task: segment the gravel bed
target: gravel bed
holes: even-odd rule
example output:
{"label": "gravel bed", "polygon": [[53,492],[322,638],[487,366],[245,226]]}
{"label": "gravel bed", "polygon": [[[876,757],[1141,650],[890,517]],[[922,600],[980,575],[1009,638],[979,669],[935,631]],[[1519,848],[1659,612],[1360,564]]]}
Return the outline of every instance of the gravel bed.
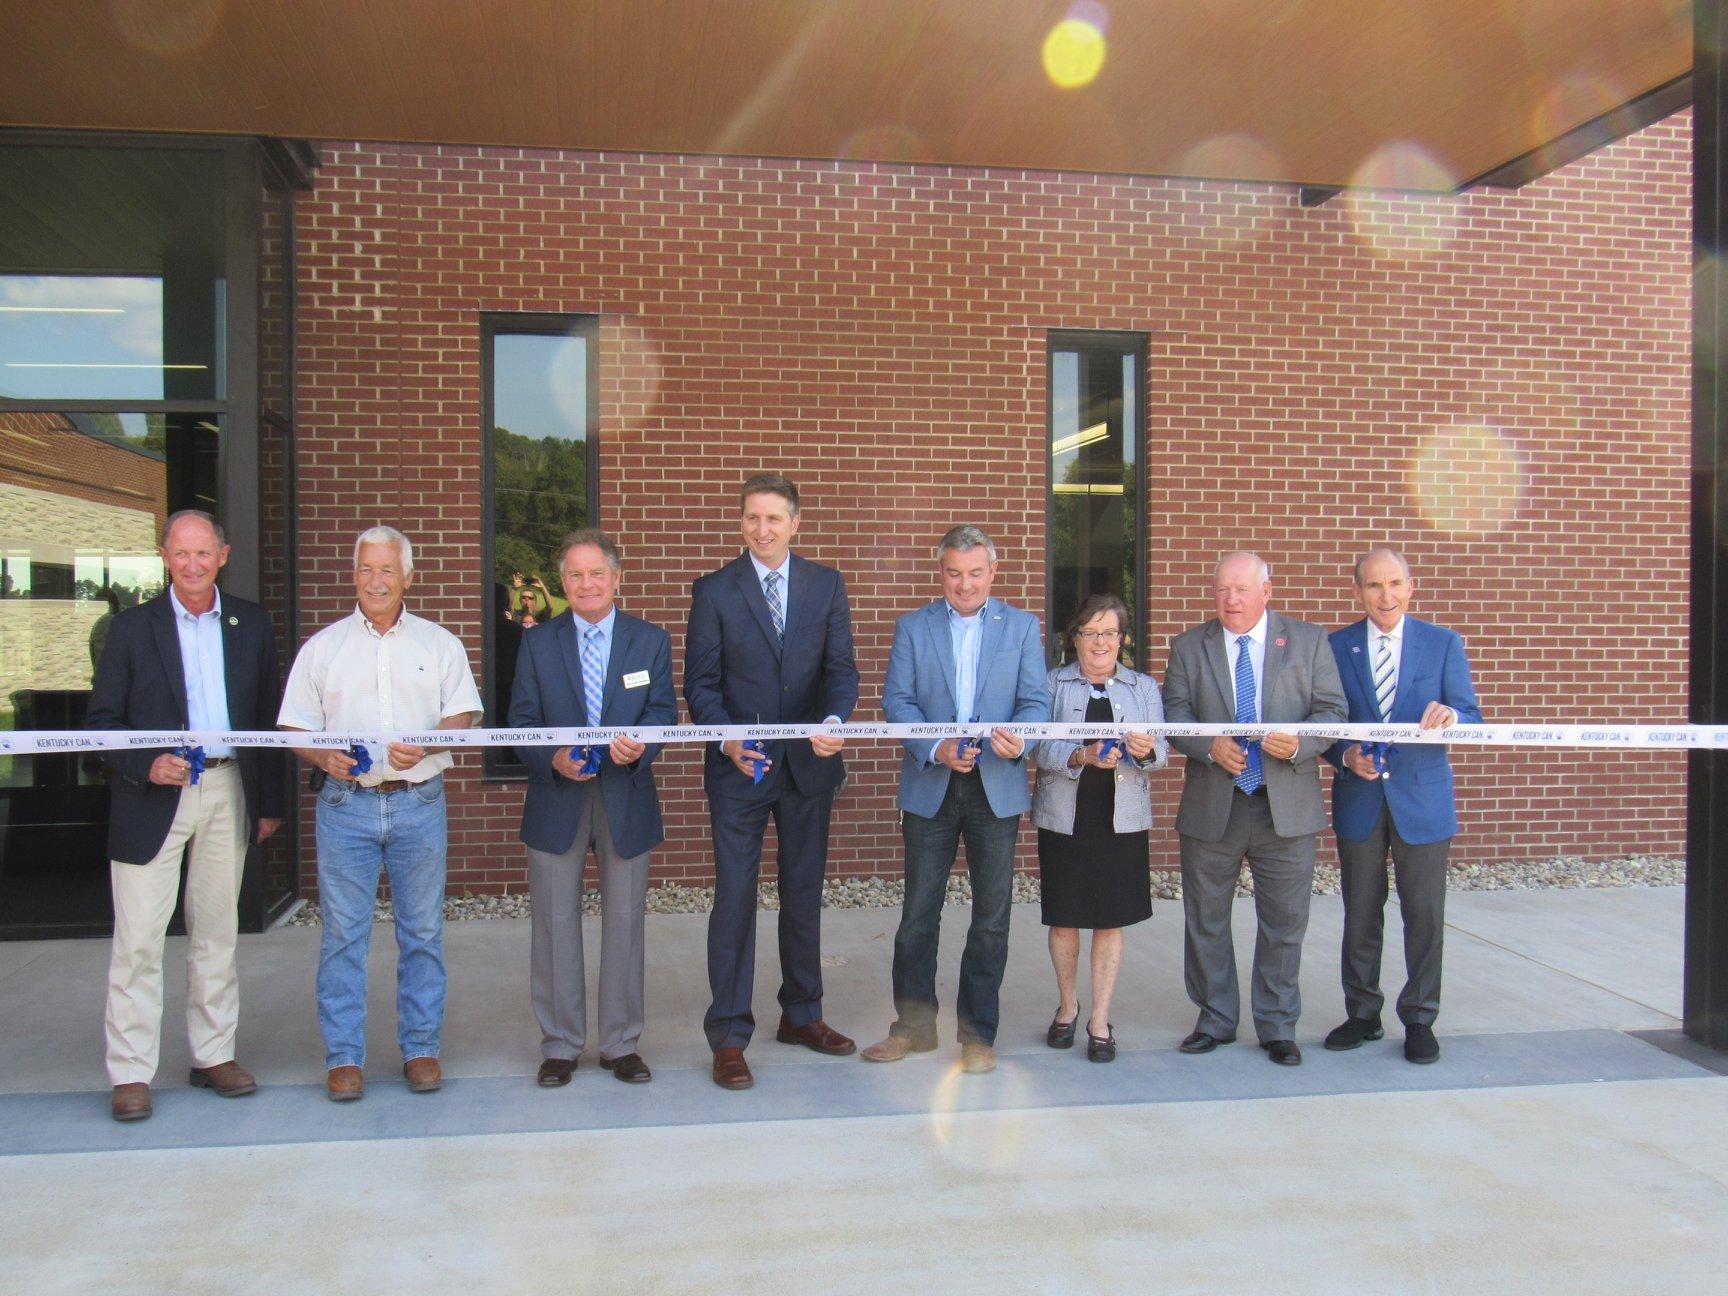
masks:
{"label": "gravel bed", "polygon": [[[1469,865],[1450,870],[1449,889],[1470,891],[1675,886],[1684,883],[1685,860],[1659,856],[1631,856],[1597,861],[1568,857],[1511,863]],[[904,893],[900,878],[874,877],[831,880],[824,887],[825,908],[899,907]],[[445,921],[528,917],[531,899],[525,891],[507,895],[471,895],[446,899]],[[713,888],[669,884],[650,889],[646,900],[648,913],[706,913],[712,908]],[[1175,900],[1181,897],[1181,878],[1175,871],[1159,871],[1153,873],[1153,894],[1156,899]],[[1338,867],[1320,863],[1315,869],[1314,894],[1331,895],[1339,891]],[[1035,874],[1017,874],[1014,880],[1015,903],[1035,903],[1039,898],[1039,880]],[[970,904],[970,885],[963,873],[951,878],[946,891],[948,905]],[[316,901],[307,903],[294,912],[285,926],[317,926],[322,921]],[[760,907],[768,911],[780,908],[773,882],[760,886]],[[589,891],[584,898],[584,913],[599,913],[599,891]],[[374,922],[390,921],[390,905],[380,901],[374,910]],[[1246,869],[1236,888],[1242,897],[1254,893]]]}

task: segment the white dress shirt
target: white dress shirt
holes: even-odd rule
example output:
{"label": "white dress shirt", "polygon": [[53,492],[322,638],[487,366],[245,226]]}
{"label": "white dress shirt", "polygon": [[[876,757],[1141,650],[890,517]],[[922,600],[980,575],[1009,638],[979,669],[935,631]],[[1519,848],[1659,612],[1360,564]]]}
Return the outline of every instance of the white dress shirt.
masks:
{"label": "white dress shirt", "polygon": [[1240,636],[1224,629],[1227,664],[1232,695],[1231,704],[1233,713],[1235,708],[1234,683],[1239,639],[1249,640],[1249,655],[1255,678],[1255,702],[1254,723],[1260,723],[1263,715],[1263,701],[1265,689],[1264,658],[1269,615],[1264,612],[1256,625]]}

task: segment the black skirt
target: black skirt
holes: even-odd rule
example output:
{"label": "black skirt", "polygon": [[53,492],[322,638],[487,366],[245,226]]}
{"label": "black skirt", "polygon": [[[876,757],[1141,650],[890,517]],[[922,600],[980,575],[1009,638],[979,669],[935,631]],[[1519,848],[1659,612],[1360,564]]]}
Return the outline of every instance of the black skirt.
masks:
{"label": "black skirt", "polygon": [[[1148,831],[1118,833],[1113,830],[1116,781],[1111,772],[1087,765],[1080,773],[1073,835],[1040,828],[1038,833],[1042,921],[1047,926],[1099,929],[1124,927],[1147,920],[1152,913]],[[1086,714],[1086,723],[1107,723],[1113,718],[1108,697],[1092,696]]]}

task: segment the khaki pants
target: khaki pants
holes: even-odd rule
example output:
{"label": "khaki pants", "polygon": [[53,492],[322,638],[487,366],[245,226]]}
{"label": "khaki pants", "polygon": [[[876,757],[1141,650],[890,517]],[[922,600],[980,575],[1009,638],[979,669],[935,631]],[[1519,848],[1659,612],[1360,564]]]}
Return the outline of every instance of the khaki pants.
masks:
{"label": "khaki pants", "polygon": [[163,995],[164,940],[179,889],[181,852],[190,839],[186,877],[186,920],[189,939],[188,963],[187,1030],[194,1067],[210,1067],[233,1059],[239,1004],[235,954],[238,930],[237,903],[247,847],[243,788],[237,763],[203,771],[199,784],[182,788],[176,814],[161,849],[146,865],[110,862],[115,919],[105,1024],[107,1069],[112,1085],[152,1081],[158,1066]]}

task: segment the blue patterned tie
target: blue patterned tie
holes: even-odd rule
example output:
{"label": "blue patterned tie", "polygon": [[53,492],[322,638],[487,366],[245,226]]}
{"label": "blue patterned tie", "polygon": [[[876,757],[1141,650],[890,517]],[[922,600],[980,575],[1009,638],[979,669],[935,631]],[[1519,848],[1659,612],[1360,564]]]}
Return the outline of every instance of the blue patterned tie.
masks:
{"label": "blue patterned tie", "polygon": [[781,577],[778,572],[769,572],[764,579],[765,595],[778,642],[784,644],[784,613],[779,588]]}
{"label": "blue patterned tie", "polygon": [[[1256,684],[1250,652],[1250,638],[1245,635],[1237,640],[1238,654],[1234,675],[1234,686],[1236,699],[1235,722],[1246,724],[1256,723]],[[1258,741],[1248,741],[1246,746],[1247,766],[1234,780],[1236,786],[1245,793],[1252,794],[1264,784],[1260,745]]]}
{"label": "blue patterned tie", "polygon": [[599,627],[591,626],[584,630],[581,655],[586,706],[589,726],[596,727],[602,723],[604,676],[604,665],[601,655],[602,632]]}

